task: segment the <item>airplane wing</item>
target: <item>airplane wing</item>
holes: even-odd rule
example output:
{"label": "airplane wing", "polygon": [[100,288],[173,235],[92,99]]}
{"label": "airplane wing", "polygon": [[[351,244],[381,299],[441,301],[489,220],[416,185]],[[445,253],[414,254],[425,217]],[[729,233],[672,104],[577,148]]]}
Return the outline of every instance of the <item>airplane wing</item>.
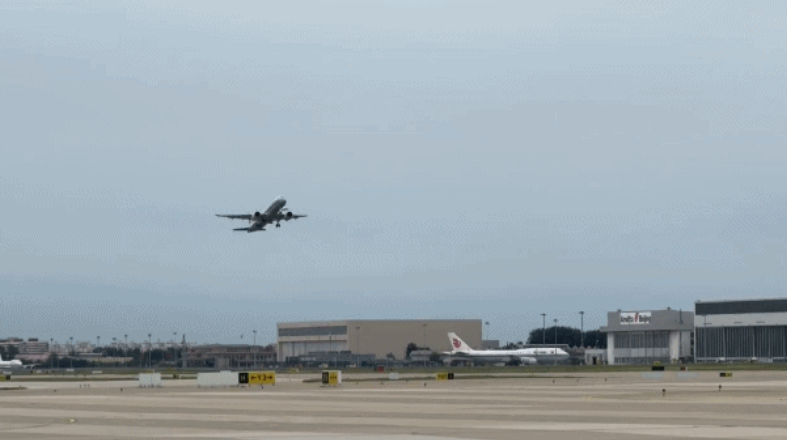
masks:
{"label": "airplane wing", "polygon": [[295,219],[303,217],[307,217],[307,215],[291,215],[293,216],[287,217],[285,215],[284,220],[288,221],[292,219]]}
{"label": "airplane wing", "polygon": [[218,214],[215,216],[219,217],[223,217],[233,219],[237,219],[250,220],[253,216],[249,214],[237,215],[218,215]]}

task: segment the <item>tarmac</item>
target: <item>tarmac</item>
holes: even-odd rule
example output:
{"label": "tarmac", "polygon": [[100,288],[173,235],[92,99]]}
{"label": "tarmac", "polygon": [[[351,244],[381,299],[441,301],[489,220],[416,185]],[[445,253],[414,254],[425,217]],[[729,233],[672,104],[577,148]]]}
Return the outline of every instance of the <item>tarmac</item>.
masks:
{"label": "tarmac", "polygon": [[[735,371],[731,378],[721,378],[718,371],[697,372],[635,373],[542,374],[527,378],[472,379],[459,375],[453,381],[415,380],[352,383],[352,374],[345,374],[344,383],[334,388],[302,381],[306,375],[280,375],[275,386],[256,387],[198,388],[194,380],[164,380],[162,388],[139,388],[134,380],[95,382],[21,381],[0,384],[4,387],[23,385],[27,390],[0,390],[0,439],[164,439],[183,438],[206,439],[355,439],[416,440],[430,438],[459,439],[657,439],[676,438],[699,439],[787,439],[787,372]],[[383,376],[355,375],[366,379]]]}

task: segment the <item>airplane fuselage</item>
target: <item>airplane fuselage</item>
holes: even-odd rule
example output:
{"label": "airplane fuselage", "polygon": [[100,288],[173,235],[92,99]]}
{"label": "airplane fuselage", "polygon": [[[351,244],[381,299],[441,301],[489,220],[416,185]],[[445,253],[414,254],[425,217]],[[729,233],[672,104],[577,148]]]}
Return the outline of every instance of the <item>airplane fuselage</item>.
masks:
{"label": "airplane fuselage", "polygon": [[286,204],[286,199],[279,197],[262,213],[258,212],[254,214],[252,226],[250,225],[248,232],[252,232],[260,230],[264,230],[265,225],[281,220],[280,216],[280,212]]}
{"label": "airplane fuselage", "polygon": [[552,348],[531,348],[527,349],[507,350],[466,350],[462,351],[458,350],[447,353],[455,360],[493,362],[499,362],[518,361],[527,364],[535,364],[539,362],[547,362],[562,361],[567,359],[571,356],[566,352],[560,349]]}
{"label": "airplane fuselage", "polygon": [[474,350],[453,332],[449,332],[448,337],[452,347],[452,352],[444,352],[444,354],[452,356],[452,358],[466,360],[499,361],[507,362],[512,361],[518,362],[524,364],[533,365],[541,361],[555,361],[567,359],[571,356],[567,352],[559,348],[527,348],[511,350]]}
{"label": "airplane fuselage", "polygon": [[0,368],[19,369],[23,369],[24,365],[20,361],[16,360],[11,360],[13,361],[0,361]]}

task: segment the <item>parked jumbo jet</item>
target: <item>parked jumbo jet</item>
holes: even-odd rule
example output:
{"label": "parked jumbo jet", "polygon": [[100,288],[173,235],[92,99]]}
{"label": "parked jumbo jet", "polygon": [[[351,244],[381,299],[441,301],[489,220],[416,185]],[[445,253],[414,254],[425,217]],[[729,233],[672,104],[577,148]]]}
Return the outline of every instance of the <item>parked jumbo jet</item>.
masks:
{"label": "parked jumbo jet", "polygon": [[307,215],[295,215],[287,209],[284,208],[287,202],[282,196],[278,196],[274,201],[264,212],[255,212],[254,214],[226,215],[215,215],[218,217],[224,217],[232,219],[241,219],[249,221],[251,227],[233,229],[236,231],[247,231],[247,233],[258,231],[264,231],[267,224],[276,223],[276,228],[280,227],[280,221],[286,221],[303,217]]}
{"label": "parked jumbo jet", "polygon": [[452,352],[443,352],[445,354],[457,357],[463,359],[504,362],[515,361],[527,365],[534,365],[541,361],[559,361],[568,359],[570,355],[562,349],[556,348],[532,348],[509,350],[475,350],[470,347],[455,334],[451,332],[448,335],[452,348]]}

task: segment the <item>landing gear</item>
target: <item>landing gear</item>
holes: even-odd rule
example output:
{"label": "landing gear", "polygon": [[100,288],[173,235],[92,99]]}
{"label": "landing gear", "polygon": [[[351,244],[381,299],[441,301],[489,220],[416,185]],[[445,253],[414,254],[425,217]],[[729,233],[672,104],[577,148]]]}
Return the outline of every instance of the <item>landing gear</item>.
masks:
{"label": "landing gear", "polygon": [[280,223],[277,223],[276,226],[278,229],[280,227]]}

